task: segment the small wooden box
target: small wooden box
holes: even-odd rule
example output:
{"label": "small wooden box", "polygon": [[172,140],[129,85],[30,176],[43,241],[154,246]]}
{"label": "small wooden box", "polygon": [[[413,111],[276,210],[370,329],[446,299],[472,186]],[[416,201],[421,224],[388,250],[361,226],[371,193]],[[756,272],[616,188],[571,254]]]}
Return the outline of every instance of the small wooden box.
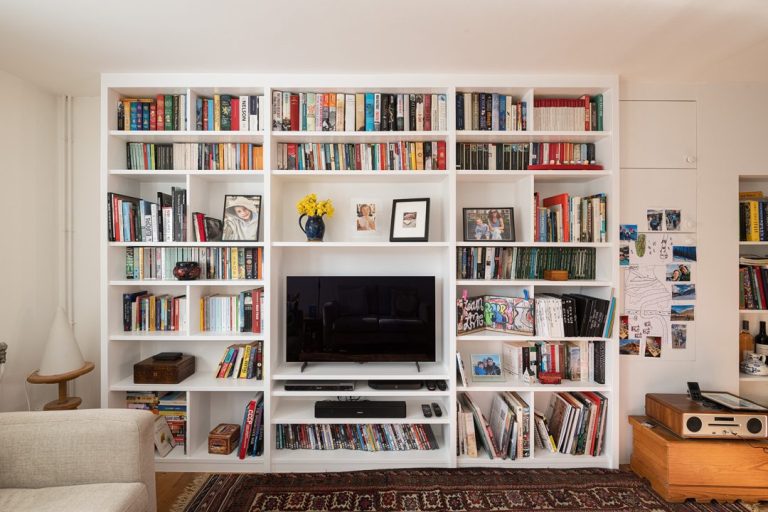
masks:
{"label": "small wooden box", "polygon": [[140,362],[134,365],[134,383],[139,384],[176,384],[184,380],[195,372],[195,356],[184,354],[180,359],[172,361],[165,361],[157,360],[151,357]]}
{"label": "small wooden box", "polygon": [[208,453],[228,455],[239,445],[240,426],[236,424],[227,424],[223,423],[218,425],[209,433],[208,440]]}

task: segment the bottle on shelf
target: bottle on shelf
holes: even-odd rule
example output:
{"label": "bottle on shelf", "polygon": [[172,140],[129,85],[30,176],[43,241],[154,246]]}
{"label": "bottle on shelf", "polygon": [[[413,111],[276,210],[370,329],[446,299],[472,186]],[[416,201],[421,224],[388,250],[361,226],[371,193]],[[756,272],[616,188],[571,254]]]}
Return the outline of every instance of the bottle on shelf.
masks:
{"label": "bottle on shelf", "polygon": [[755,345],[754,352],[760,355],[764,355],[768,356],[768,336],[766,333],[766,321],[760,321],[760,330],[758,334],[754,339]]}
{"label": "bottle on shelf", "polygon": [[754,350],[755,341],[749,331],[749,322],[745,320],[742,323],[742,329],[739,335],[739,361],[742,362],[749,356],[746,355]]}

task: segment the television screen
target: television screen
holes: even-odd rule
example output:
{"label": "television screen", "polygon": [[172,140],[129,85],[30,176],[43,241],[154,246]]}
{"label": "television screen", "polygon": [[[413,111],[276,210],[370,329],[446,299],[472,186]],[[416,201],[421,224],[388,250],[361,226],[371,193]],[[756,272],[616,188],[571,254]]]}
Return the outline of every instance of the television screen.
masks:
{"label": "television screen", "polygon": [[435,276],[409,276],[405,277],[373,276],[288,276],[286,286],[287,295],[286,318],[286,361],[293,362],[423,362],[435,361]]}

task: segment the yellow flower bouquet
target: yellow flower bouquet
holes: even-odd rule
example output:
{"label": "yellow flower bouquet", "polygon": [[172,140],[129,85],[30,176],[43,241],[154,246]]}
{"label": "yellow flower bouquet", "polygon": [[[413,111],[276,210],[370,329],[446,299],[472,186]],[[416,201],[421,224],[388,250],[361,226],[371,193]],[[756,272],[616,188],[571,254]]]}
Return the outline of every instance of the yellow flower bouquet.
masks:
{"label": "yellow flower bouquet", "polygon": [[[332,218],[334,212],[334,208],[331,200],[327,199],[319,202],[315,193],[311,193],[302,198],[296,205],[298,214],[301,214],[299,218],[299,226],[307,237],[308,241],[322,241],[325,230],[325,225],[322,217],[325,215]],[[305,225],[302,225],[302,220],[305,216],[308,217]]]}

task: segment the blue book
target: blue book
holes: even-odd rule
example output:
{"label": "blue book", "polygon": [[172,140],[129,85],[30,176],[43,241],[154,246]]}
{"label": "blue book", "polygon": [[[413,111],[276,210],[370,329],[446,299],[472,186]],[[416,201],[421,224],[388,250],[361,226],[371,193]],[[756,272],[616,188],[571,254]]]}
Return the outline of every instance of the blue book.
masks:
{"label": "blue book", "polygon": [[486,127],[486,94],[480,92],[479,97],[479,129],[482,130],[490,129],[490,127]]}
{"label": "blue book", "polygon": [[202,125],[203,119],[203,115],[202,111],[203,105],[203,99],[200,97],[196,97],[196,130],[202,131],[203,127]]}
{"label": "blue book", "polygon": [[336,169],[333,170],[341,170],[341,163],[340,156],[338,150],[338,144],[333,144],[333,148],[335,165]]}
{"label": "blue book", "polygon": [[365,131],[374,131],[374,93],[365,93]]}
{"label": "blue book", "polygon": [[122,206],[122,215],[123,237],[123,241],[131,241],[130,234],[130,220],[131,218],[130,213],[131,207],[131,203],[127,201],[123,201]]}
{"label": "blue book", "polygon": [[214,102],[211,98],[208,102],[208,124],[207,131],[213,131],[214,129]]}
{"label": "blue book", "polygon": [[298,147],[298,157],[297,155],[298,161],[298,170],[304,170],[304,161],[305,157],[304,144],[299,144]]}
{"label": "blue book", "polygon": [[150,107],[149,103],[143,102],[145,103],[141,103],[142,113],[142,129],[146,131],[150,130]]}
{"label": "blue book", "polygon": [[502,131],[506,130],[506,95],[499,95],[498,99],[499,105],[499,125],[498,129]]}
{"label": "blue book", "polygon": [[138,130],[137,119],[138,114],[137,113],[137,102],[130,102],[130,110],[129,114],[130,118],[130,122],[129,126],[131,131],[135,131]]}
{"label": "blue book", "polygon": [[464,121],[464,95],[461,93],[456,93],[456,130],[465,130]]}

